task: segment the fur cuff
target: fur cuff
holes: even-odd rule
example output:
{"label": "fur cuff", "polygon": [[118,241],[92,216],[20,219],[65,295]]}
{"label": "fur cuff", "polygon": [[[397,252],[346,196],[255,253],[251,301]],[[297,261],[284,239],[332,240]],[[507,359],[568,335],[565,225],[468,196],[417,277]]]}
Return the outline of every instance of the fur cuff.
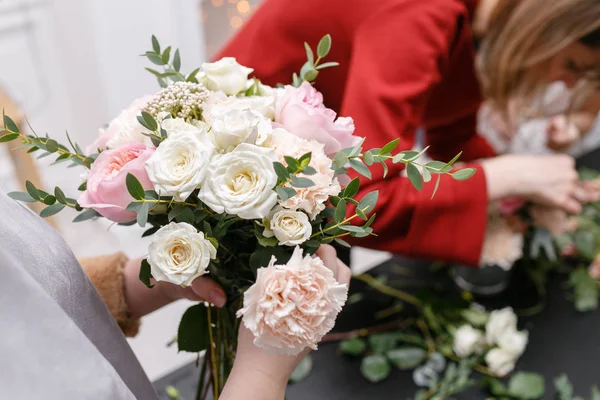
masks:
{"label": "fur cuff", "polygon": [[141,321],[137,318],[132,318],[129,314],[124,291],[124,269],[129,259],[122,253],[84,259],[79,260],[81,266],[104,301],[106,305],[125,335],[130,337],[135,336],[138,332]]}

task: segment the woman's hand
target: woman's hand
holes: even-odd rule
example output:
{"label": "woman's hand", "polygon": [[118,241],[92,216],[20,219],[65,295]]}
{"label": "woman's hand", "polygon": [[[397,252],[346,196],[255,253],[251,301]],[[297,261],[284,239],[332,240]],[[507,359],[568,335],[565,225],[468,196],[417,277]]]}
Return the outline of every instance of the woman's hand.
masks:
{"label": "woman's hand", "polygon": [[575,163],[572,157],[565,155],[516,155],[510,154],[483,161],[483,168],[486,175],[489,201],[494,201],[513,196],[522,197],[536,203],[550,207],[556,207],[573,214],[581,212],[581,204],[592,200],[588,192],[582,189],[578,182],[578,175],[575,169]]}
{"label": "woman's hand", "polygon": [[[239,333],[237,354],[232,372],[228,380],[221,398],[223,400],[283,400],[287,383],[291,374],[302,358],[309,352],[309,348],[297,356],[277,355],[269,355],[253,344],[254,336],[241,324]],[[348,284],[351,277],[350,269],[338,259],[335,249],[328,245],[323,245],[316,253],[321,258],[326,266],[332,270],[337,281],[343,284]]]}

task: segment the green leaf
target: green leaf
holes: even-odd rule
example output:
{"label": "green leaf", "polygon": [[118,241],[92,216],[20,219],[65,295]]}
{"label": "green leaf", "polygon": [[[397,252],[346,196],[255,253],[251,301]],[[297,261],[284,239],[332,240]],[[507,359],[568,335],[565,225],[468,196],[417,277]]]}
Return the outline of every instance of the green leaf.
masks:
{"label": "green leaf", "polygon": [[360,209],[366,214],[367,214],[374,210],[375,207],[377,203],[378,197],[378,191],[372,191],[363,197],[360,201],[358,207]]}
{"label": "green leaf", "polygon": [[129,172],[126,177],[126,185],[129,193],[134,199],[139,200],[145,200],[145,192],[142,185],[136,177]]}
{"label": "green leaf", "polygon": [[383,170],[383,178],[386,178],[388,173],[388,167],[386,163],[384,162],[386,161],[381,161],[381,163]]}
{"label": "green leaf", "polygon": [[390,365],[385,357],[381,355],[371,355],[363,358],[361,365],[361,373],[368,381],[373,383],[377,383],[383,380],[388,377],[391,371]]}
{"label": "green leaf", "polygon": [[141,115],[141,120],[139,115],[137,118],[141,125],[142,125],[153,132],[157,131],[158,128],[158,124],[156,120],[147,112],[142,110]]}
{"label": "green leaf", "polygon": [[372,175],[371,172],[368,167],[364,165],[362,161],[358,159],[353,158],[348,160],[349,163],[352,168],[358,173],[364,176],[369,179],[372,179]]}
{"label": "green leaf", "polygon": [[194,211],[189,207],[185,206],[183,206],[183,208],[179,214],[175,217],[175,221],[179,223],[187,223],[192,225],[195,224],[196,218]]}
{"label": "green leaf", "polygon": [[274,165],[274,169],[280,181],[285,182],[289,179],[289,173],[287,169],[284,165],[279,162],[274,162],[273,165]]}
{"label": "green leaf", "polygon": [[73,221],[75,223],[80,222],[94,218],[100,216],[100,214],[96,211],[92,209],[87,209],[89,210],[84,211],[77,216]]}
{"label": "green leaf", "polygon": [[382,333],[380,334],[373,334],[368,337],[368,341],[372,351],[377,354],[385,354],[396,346],[397,340],[397,335],[393,333]]}
{"label": "green leaf", "polygon": [[205,307],[202,302],[187,309],[181,319],[177,336],[178,350],[188,352],[199,352],[208,348],[210,344],[208,328],[208,313],[210,310]]}
{"label": "green leaf", "polygon": [[306,51],[307,59],[311,64],[314,64],[314,54],[310,46],[307,42],[304,42],[304,46]]}
{"label": "green leaf", "polygon": [[340,169],[344,167],[348,161],[348,157],[347,153],[342,150],[335,155],[332,161],[334,170]]}
{"label": "green leaf", "polygon": [[490,378],[485,378],[483,381],[483,385],[488,389],[491,394],[495,396],[503,399],[509,396],[507,387],[503,383],[496,379]]}
{"label": "green leaf", "polygon": [[471,309],[465,309],[460,312],[461,316],[471,324],[477,327],[481,327],[485,325],[488,321],[489,317],[488,313],[484,311],[479,311],[475,309],[469,308]]}
{"label": "green leaf", "polygon": [[322,58],[326,57],[329,53],[331,49],[332,39],[331,41],[331,36],[327,33],[320,41],[317,48],[317,55],[321,58]]}
{"label": "green leaf", "polygon": [[462,154],[462,151],[458,153],[451,161],[446,164],[446,166],[451,166],[459,159]]}
{"label": "green leaf", "polygon": [[369,166],[373,165],[374,161],[374,160],[373,156],[371,152],[365,152],[363,156],[363,160],[366,165]]}
{"label": "green leaf", "polygon": [[347,339],[340,342],[339,347],[340,351],[345,354],[356,356],[360,355],[364,353],[366,349],[366,343],[362,339],[358,338],[350,338],[352,339]]}
{"label": "green leaf", "polygon": [[9,133],[0,136],[0,143],[8,142],[17,139],[20,135],[17,133]]}
{"label": "green leaf", "polygon": [[23,192],[11,192],[7,195],[11,198],[18,201],[27,202],[36,202],[37,200],[32,197],[29,193]]}
{"label": "green leaf", "polygon": [[168,46],[163,52],[161,56],[161,58],[164,64],[168,64],[170,59],[171,46]]}
{"label": "green leaf", "polygon": [[351,225],[342,225],[338,227],[340,228],[339,229],[349,232],[360,233],[364,233],[365,231],[362,227]]}
{"label": "green leaf", "polygon": [[142,207],[140,209],[137,214],[137,222],[140,227],[145,227],[145,226],[147,222],[149,209],[149,203],[143,203]]}
{"label": "green leaf", "polygon": [[56,203],[56,199],[55,197],[51,195],[48,195],[44,198],[43,203],[47,205],[52,205]]}
{"label": "green leaf", "polygon": [[294,175],[290,175],[290,183],[293,187],[298,188],[307,188],[311,187],[315,185],[313,181],[310,179],[303,177],[298,177]]}
{"label": "green leaf", "polygon": [[321,70],[326,68],[335,67],[339,66],[340,64],[337,62],[329,62],[321,64],[320,64],[314,69],[319,70]]}
{"label": "green leaf", "polygon": [[540,399],[545,393],[544,383],[544,378],[539,374],[527,372],[519,372],[512,376],[508,384],[508,391],[511,396],[526,400]]}
{"label": "green leaf", "polygon": [[302,173],[305,175],[309,175],[309,176],[317,174],[317,173],[316,169],[310,166],[307,166],[302,169]]}
{"label": "green leaf", "polygon": [[179,49],[176,49],[173,60],[173,68],[178,72],[180,71],[181,63]]}
{"label": "green leaf", "polygon": [[296,367],[290,376],[290,382],[299,382],[303,380],[309,376],[311,372],[313,364],[312,359],[310,354],[306,354],[300,362]]}
{"label": "green leaf", "polygon": [[598,291],[598,287],[595,280],[591,277],[585,269],[581,268],[571,272],[569,277],[570,283],[573,285],[575,298],[575,307],[578,311],[583,312],[592,311],[598,309],[598,299],[599,295]]}
{"label": "green leaf", "polygon": [[152,34],[152,46],[155,53],[160,54],[161,52],[160,46],[158,41],[154,34],[153,36]]}
{"label": "green leaf", "polygon": [[351,245],[347,242],[340,238],[335,238],[334,241],[342,246],[347,248],[351,248]]}
{"label": "green leaf", "polygon": [[60,203],[63,204],[67,203],[67,199],[64,193],[59,187],[55,187],[55,192],[54,190],[56,200]]}
{"label": "green leaf", "polygon": [[346,201],[342,199],[338,203],[336,207],[334,217],[334,221],[337,223],[341,223],[346,217],[347,210],[347,206]]}
{"label": "green leaf", "polygon": [[426,183],[430,181],[431,181],[432,177],[431,174],[428,169],[423,169],[423,174],[422,172],[423,180]]}
{"label": "green leaf", "polygon": [[394,139],[394,140],[388,143],[383,147],[379,153],[383,155],[391,153],[394,149],[395,150],[399,143],[399,139]]}
{"label": "green leaf", "polygon": [[593,386],[595,387],[592,387],[591,397],[590,400],[600,400],[600,391],[597,386]]}
{"label": "green leaf", "polygon": [[406,168],[407,168],[407,175],[412,185],[418,190],[422,190],[423,184],[423,180],[421,175],[417,167],[413,164],[409,163]]}
{"label": "green leaf", "polygon": [[18,133],[20,132],[18,127],[14,121],[8,116],[3,112],[3,117],[4,129],[12,133]]}
{"label": "green leaf", "polygon": [[474,168],[466,168],[455,172],[451,174],[452,178],[458,181],[462,181],[466,180],[470,178],[476,173],[476,169]]}
{"label": "green leaf", "polygon": [[62,204],[54,204],[47,207],[40,212],[40,215],[42,218],[46,218],[56,214],[66,207]]}
{"label": "green leaf", "polygon": [[284,156],[284,159],[287,165],[289,173],[294,173],[299,170],[299,164],[297,160],[295,158],[287,156]]}
{"label": "green leaf", "polygon": [[420,365],[428,358],[427,351],[421,348],[415,347],[401,347],[387,351],[387,355],[388,359],[398,368],[402,370],[406,370],[415,368]]}
{"label": "green leaf", "polygon": [[343,192],[343,197],[348,198],[352,198],[357,194],[360,187],[360,180],[357,178],[355,178],[347,185]]}
{"label": "green leaf", "polygon": [[596,255],[596,240],[593,233],[585,230],[576,230],[574,237],[575,246],[578,253],[582,256],[588,259],[593,260]]}
{"label": "green leaf", "polygon": [[191,72],[186,78],[186,81],[189,82],[193,82],[197,81],[196,76],[200,71],[200,68],[197,68]]}
{"label": "green leaf", "polygon": [[148,288],[151,288],[155,285],[151,285],[150,279],[151,280],[152,278],[151,269],[150,265],[147,260],[148,259],[143,259],[140,268],[139,278],[142,283]]}
{"label": "green leaf", "polygon": [[557,392],[559,400],[572,400],[574,392],[573,391],[573,387],[569,379],[566,374],[564,374],[554,380],[554,386]]}
{"label": "green leaf", "polygon": [[58,151],[59,147],[59,145],[55,140],[51,139],[47,139],[45,143],[46,149],[49,153],[54,153]]}
{"label": "green leaf", "polygon": [[298,160],[299,166],[302,168],[308,166],[312,158],[312,152],[310,152],[303,154]]}
{"label": "green leaf", "polygon": [[447,165],[448,164],[438,161],[430,161],[432,162],[428,162],[425,166],[430,172],[437,174],[450,172],[452,169],[452,167]]}
{"label": "green leaf", "polygon": [[438,175],[431,198],[432,200],[433,198],[437,192],[437,191],[439,188],[440,183],[441,179],[441,175]]}
{"label": "green leaf", "polygon": [[35,186],[31,181],[26,181],[26,189],[29,195],[33,198],[37,200],[41,200],[41,198],[38,190]]}

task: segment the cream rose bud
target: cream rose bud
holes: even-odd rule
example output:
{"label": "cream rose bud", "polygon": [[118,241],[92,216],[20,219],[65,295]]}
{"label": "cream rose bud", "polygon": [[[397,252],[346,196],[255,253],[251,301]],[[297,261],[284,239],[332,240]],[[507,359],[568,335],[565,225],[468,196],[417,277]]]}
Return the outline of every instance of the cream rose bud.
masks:
{"label": "cream rose bud", "polygon": [[200,187],[206,174],[208,164],[214,151],[213,146],[209,143],[201,141],[194,132],[182,131],[169,137],[160,144],[156,151],[146,163],[146,171],[157,192],[162,196],[173,196],[176,201],[185,201],[194,190]]}
{"label": "cream rose bud", "polygon": [[306,214],[299,211],[288,210],[278,206],[271,214],[267,222],[268,227],[264,230],[263,235],[268,238],[273,236],[279,241],[279,245],[292,246],[298,245],[310,239],[312,232],[312,227]]}
{"label": "cream rose bud", "polygon": [[456,355],[460,357],[467,357],[474,353],[482,351],[485,345],[485,342],[483,332],[472,327],[471,325],[465,324],[456,330],[454,337],[454,343],[453,348]]}
{"label": "cream rose bud", "polygon": [[498,344],[498,339],[510,331],[517,331],[517,317],[512,308],[511,307],[507,307],[500,310],[495,310],[491,312],[485,329],[486,331],[486,340],[489,345]]}
{"label": "cream rose bud", "polygon": [[276,265],[276,260],[274,256],[267,267],[258,269],[256,282],[244,294],[243,308],[238,311],[237,316],[243,318],[243,323],[254,336],[254,344],[270,353],[296,355],[308,347],[316,350],[318,342],[333,328],[336,319],[347,299],[348,287],[337,282],[332,271],[324,265],[320,258],[308,256],[303,257],[301,248],[296,247],[289,262],[284,265]]}
{"label": "cream rose bud", "polygon": [[166,131],[168,136],[182,132],[192,132],[198,135],[206,134],[206,131],[198,127],[187,122],[182,118],[166,118],[161,121],[161,127]]}
{"label": "cream rose bud", "polygon": [[515,357],[520,357],[524,352],[528,343],[528,331],[505,330],[502,335],[497,338],[498,344],[499,347],[515,355]]}
{"label": "cream rose bud", "polygon": [[223,152],[228,152],[232,150],[241,143],[258,144],[262,142],[269,136],[272,131],[271,122],[259,113],[250,109],[229,109],[227,111],[213,115],[212,124],[209,134],[210,139],[218,151]]}
{"label": "cream rose bud", "polygon": [[499,348],[494,348],[487,353],[485,357],[485,361],[489,368],[490,372],[499,377],[503,377],[507,375],[514,370],[517,357],[511,353],[503,349]]}
{"label": "cream rose bud", "polygon": [[149,254],[147,260],[150,265],[152,275],[155,280],[168,282],[183,286],[190,286],[196,278],[208,272],[208,268],[211,260],[216,258],[217,251],[211,242],[207,240],[202,232],[198,232],[192,225],[185,223],[178,223],[172,222],[158,230],[152,237],[152,241],[149,245]]}
{"label": "cream rose bud", "polygon": [[276,159],[275,153],[271,150],[253,145],[243,143],[230,153],[214,156],[206,172],[206,179],[198,195],[199,199],[214,211],[220,214],[225,213],[236,215],[243,219],[263,219],[270,213],[277,201],[277,195],[274,189],[277,182],[277,176],[274,170],[273,163]]}
{"label": "cream rose bud", "polygon": [[226,94],[231,95],[236,95],[241,91],[245,90],[249,74],[253,72],[253,69],[245,67],[237,63],[236,59],[231,57],[226,57],[214,63],[205,63],[201,66],[204,72],[204,82],[209,90],[218,91],[222,91]]}

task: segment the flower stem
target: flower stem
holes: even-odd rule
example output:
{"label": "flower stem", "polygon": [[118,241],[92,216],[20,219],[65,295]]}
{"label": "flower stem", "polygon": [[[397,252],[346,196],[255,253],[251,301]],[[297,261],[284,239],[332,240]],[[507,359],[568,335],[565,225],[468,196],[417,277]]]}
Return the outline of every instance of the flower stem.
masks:
{"label": "flower stem", "polygon": [[217,362],[216,355],[213,332],[212,319],[211,317],[212,313],[212,309],[210,306],[207,313],[208,319],[209,339],[210,355],[212,367],[213,385],[213,399],[218,400],[219,394],[219,379],[218,374],[219,374]]}
{"label": "flower stem", "polygon": [[[311,234],[311,239],[315,237],[323,234],[335,229],[339,228],[339,227],[348,223],[355,218],[359,216],[356,213],[352,216],[347,218],[341,222],[334,225],[330,227],[320,231],[312,235]],[[364,214],[368,209],[368,207],[366,207],[361,210]]]}
{"label": "flower stem", "polygon": [[363,274],[352,277],[363,282],[382,293],[399,299],[403,301],[413,305],[417,307],[421,307],[421,301],[416,297],[398,289],[388,286],[380,282],[371,276],[367,274]]}

